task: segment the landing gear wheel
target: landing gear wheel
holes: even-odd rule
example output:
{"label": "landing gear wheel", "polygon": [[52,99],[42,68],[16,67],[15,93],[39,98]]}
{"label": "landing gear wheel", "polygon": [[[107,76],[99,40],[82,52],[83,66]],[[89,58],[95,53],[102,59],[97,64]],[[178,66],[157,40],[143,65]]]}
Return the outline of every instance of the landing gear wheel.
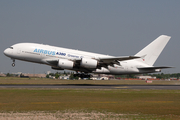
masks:
{"label": "landing gear wheel", "polygon": [[15,63],[12,63],[13,68],[15,65]]}
{"label": "landing gear wheel", "polygon": [[87,74],[81,73],[83,74],[76,73],[78,74],[74,74],[74,77],[80,77],[82,79],[87,78],[91,78],[93,76],[91,74]]}

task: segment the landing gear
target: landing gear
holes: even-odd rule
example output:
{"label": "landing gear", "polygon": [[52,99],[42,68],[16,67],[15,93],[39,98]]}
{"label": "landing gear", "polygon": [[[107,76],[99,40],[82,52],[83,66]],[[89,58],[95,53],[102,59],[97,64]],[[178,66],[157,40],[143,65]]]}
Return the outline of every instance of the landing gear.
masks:
{"label": "landing gear", "polygon": [[75,74],[74,73],[74,77],[80,77],[82,79],[87,78],[91,78],[93,76],[91,74],[79,73]]}
{"label": "landing gear", "polygon": [[15,60],[14,59],[12,65],[14,68],[15,64]]}
{"label": "landing gear", "polygon": [[15,65],[15,63],[12,63],[13,68]]}

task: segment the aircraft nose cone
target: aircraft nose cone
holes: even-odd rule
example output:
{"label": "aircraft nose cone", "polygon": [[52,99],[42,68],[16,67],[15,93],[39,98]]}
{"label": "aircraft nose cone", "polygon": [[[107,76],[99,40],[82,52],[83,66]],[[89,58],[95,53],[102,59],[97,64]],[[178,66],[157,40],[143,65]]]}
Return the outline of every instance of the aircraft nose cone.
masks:
{"label": "aircraft nose cone", "polygon": [[9,54],[9,50],[7,49],[4,50],[4,55],[8,56]]}
{"label": "aircraft nose cone", "polygon": [[4,55],[8,54],[7,53],[7,49],[4,50]]}

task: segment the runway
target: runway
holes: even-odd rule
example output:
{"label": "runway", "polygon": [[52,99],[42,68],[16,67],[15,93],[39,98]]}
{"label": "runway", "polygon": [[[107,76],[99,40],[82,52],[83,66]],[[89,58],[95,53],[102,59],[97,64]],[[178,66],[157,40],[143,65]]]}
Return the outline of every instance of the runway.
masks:
{"label": "runway", "polygon": [[180,85],[101,85],[97,84],[99,85],[93,84],[62,84],[64,85],[55,84],[51,85],[47,84],[49,85],[35,84],[37,85],[31,84],[32,85],[28,84],[14,84],[12,85],[6,84],[2,85],[0,85],[0,88],[28,88],[26,89],[35,88],[45,88],[52,89],[56,88],[61,89],[148,89],[165,90],[180,90]]}

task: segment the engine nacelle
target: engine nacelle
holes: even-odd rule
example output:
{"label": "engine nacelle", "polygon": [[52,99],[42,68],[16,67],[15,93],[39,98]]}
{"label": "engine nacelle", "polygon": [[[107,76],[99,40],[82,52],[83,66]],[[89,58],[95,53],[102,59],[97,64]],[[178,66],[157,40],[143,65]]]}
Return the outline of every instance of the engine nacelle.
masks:
{"label": "engine nacelle", "polygon": [[57,66],[63,69],[72,69],[74,65],[74,62],[70,61],[66,59],[59,59],[58,64]]}
{"label": "engine nacelle", "polygon": [[81,62],[81,66],[87,68],[96,68],[97,66],[97,60],[85,58],[82,58]]}

